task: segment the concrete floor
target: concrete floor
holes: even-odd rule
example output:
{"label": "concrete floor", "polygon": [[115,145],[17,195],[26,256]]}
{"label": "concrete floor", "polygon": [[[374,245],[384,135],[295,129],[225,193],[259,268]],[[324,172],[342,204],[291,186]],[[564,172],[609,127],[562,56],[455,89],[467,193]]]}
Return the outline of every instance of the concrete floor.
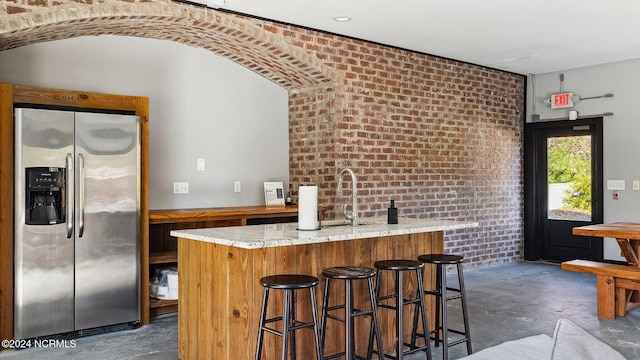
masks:
{"label": "concrete floor", "polygon": [[[475,351],[509,340],[542,333],[552,336],[556,321],[560,318],[567,318],[623,354],[629,360],[640,360],[640,308],[629,312],[626,317],[619,317],[614,320],[599,320],[596,315],[596,293],[595,276],[586,274],[563,271],[555,264],[520,262],[480,269],[464,271],[469,305],[472,342]],[[75,348],[34,348],[22,350],[9,350],[0,352],[0,359],[89,359],[93,360],[132,359],[177,359],[177,317],[172,315],[157,318],[148,326],[138,329],[77,338]],[[459,345],[450,349],[450,359],[457,359],[466,355],[465,345]],[[408,360],[425,359],[424,353],[404,358]],[[434,359],[441,359],[439,348],[433,348]],[[449,314],[456,314],[457,306],[452,302]],[[452,318],[451,328],[462,319]]]}

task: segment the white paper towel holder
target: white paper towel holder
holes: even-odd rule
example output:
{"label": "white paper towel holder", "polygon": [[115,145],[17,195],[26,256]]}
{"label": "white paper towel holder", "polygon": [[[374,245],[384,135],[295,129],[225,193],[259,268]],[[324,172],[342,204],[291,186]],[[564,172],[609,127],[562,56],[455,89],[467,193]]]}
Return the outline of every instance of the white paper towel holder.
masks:
{"label": "white paper towel holder", "polygon": [[298,225],[297,230],[308,231],[316,231],[320,229],[319,216],[317,204],[317,193],[318,187],[314,185],[299,187],[298,211]]}
{"label": "white paper towel holder", "polygon": [[318,216],[317,223],[317,227],[312,229],[303,229],[296,227],[296,230],[301,231],[317,231],[322,229],[322,223],[321,218],[322,217]]}

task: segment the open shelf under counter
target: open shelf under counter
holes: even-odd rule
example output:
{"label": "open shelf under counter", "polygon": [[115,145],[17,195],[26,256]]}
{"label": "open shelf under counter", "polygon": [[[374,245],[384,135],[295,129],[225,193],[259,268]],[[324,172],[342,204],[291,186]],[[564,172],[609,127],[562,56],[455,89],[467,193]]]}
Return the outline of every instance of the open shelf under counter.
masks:
{"label": "open shelf under counter", "polygon": [[150,298],[149,307],[150,312],[150,316],[156,316],[168,313],[177,312],[178,308],[178,300],[165,300]]}
{"label": "open shelf under counter", "polygon": [[[172,230],[179,230],[203,228],[213,228],[262,224],[297,222],[298,206],[242,206],[237,207],[149,210],[149,241],[148,262],[150,267],[178,264],[179,260],[177,253],[177,238],[169,236]],[[178,300],[161,300],[149,298],[149,308],[144,310],[149,312],[150,317],[178,311]],[[149,297],[149,278],[142,278],[142,296]]]}
{"label": "open shelf under counter", "polygon": [[177,262],[177,251],[173,250],[175,251],[169,251],[154,253],[150,253],[149,256],[149,263],[150,265],[159,264],[164,264]]}

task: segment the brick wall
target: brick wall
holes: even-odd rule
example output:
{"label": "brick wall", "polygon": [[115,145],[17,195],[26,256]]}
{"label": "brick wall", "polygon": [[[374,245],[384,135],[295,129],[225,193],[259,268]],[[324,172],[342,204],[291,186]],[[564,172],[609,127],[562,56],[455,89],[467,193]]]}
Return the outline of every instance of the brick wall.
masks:
{"label": "brick wall", "polygon": [[358,174],[361,216],[385,215],[389,199],[395,199],[401,216],[478,221],[478,228],[447,233],[447,250],[465,255],[473,267],[517,260],[522,254],[522,130],[525,80],[523,76],[300,28],[168,1],[47,1],[17,0],[0,4],[0,50],[38,42],[86,35],[113,34],[165,39],[203,48],[235,61],[288,89],[290,113],[290,176],[294,190],[301,184],[318,184],[321,204],[328,205],[330,214],[339,214],[349,201],[350,190],[336,197],[337,174],[342,168],[350,167]]}

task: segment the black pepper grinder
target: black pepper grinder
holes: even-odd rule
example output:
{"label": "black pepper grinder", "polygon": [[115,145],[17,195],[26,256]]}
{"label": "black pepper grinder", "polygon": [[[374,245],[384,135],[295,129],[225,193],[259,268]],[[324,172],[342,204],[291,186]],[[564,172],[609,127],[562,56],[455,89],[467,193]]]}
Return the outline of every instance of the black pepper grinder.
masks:
{"label": "black pepper grinder", "polygon": [[391,200],[391,204],[389,208],[388,209],[388,224],[398,224],[398,216],[397,209],[395,206],[395,201],[393,200]]}

